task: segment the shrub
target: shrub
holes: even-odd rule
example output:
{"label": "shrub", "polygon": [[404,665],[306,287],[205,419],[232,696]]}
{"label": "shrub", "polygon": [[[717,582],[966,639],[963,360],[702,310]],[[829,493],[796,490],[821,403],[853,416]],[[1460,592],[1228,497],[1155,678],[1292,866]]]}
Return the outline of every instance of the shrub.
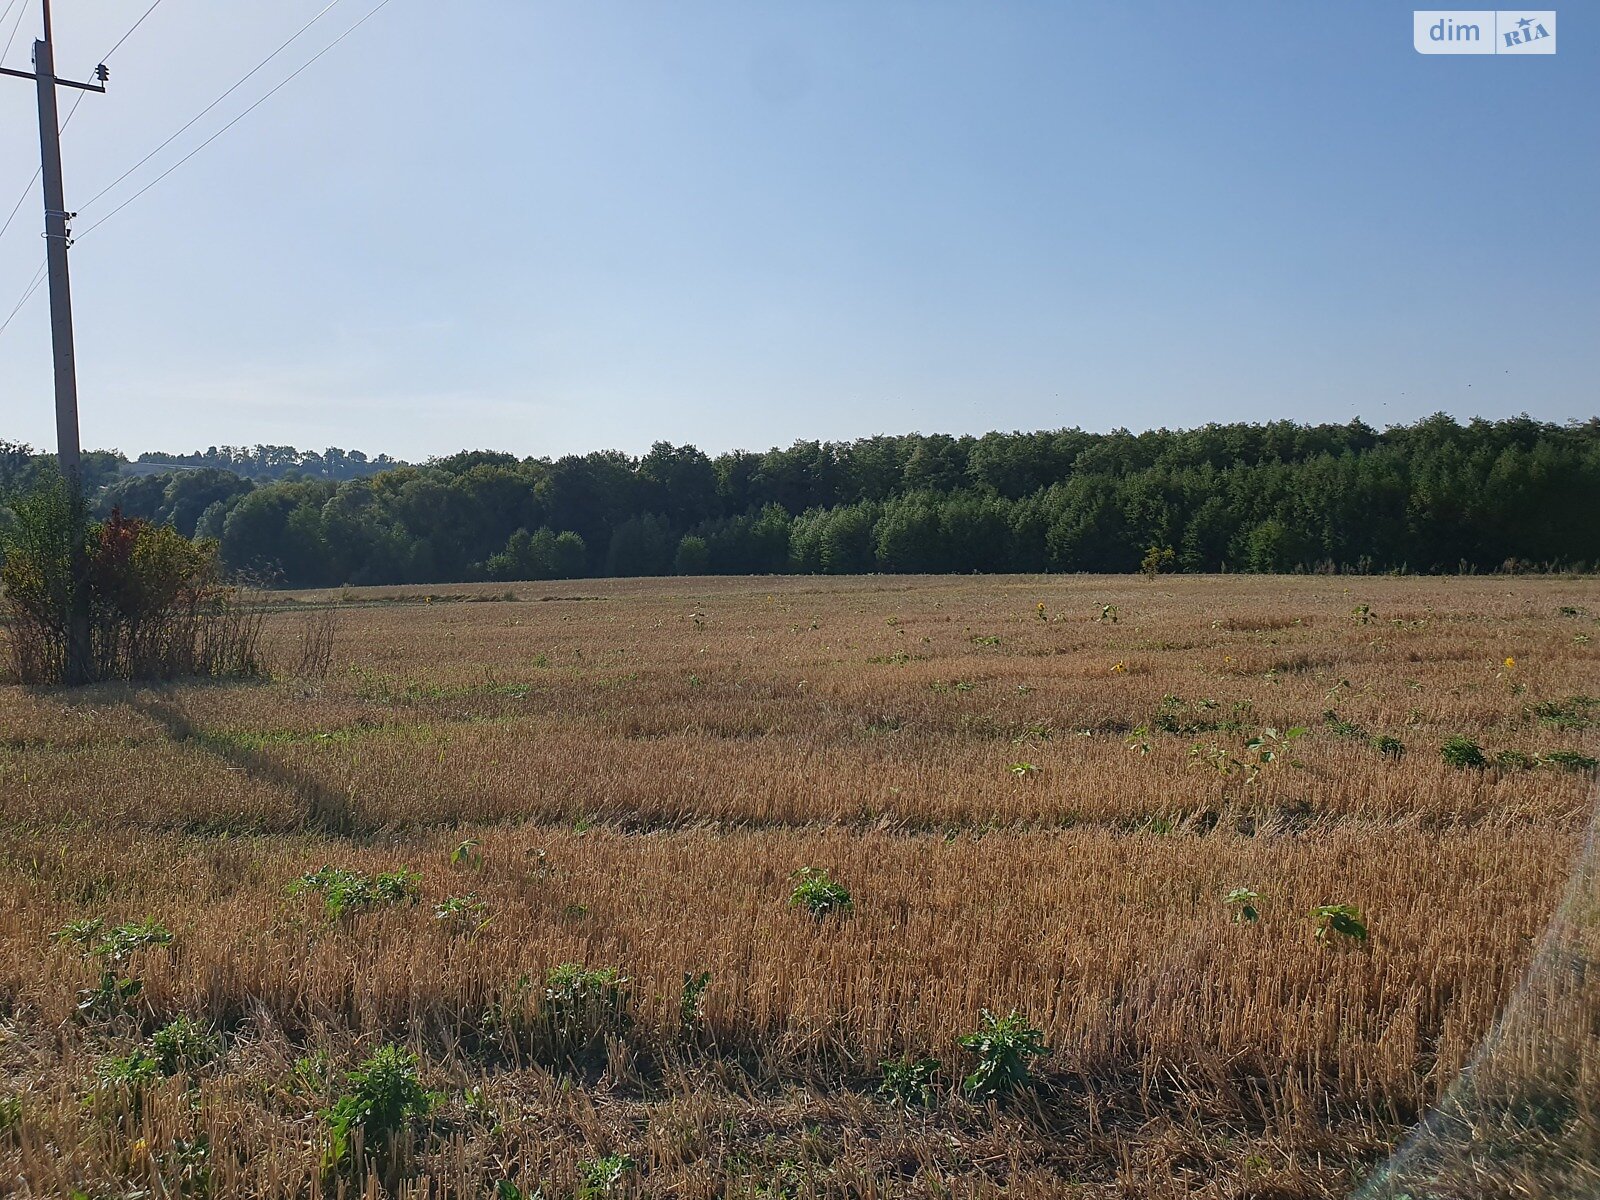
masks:
{"label": "shrub", "polygon": [[126,1056],[107,1057],[99,1062],[95,1067],[96,1084],[103,1089],[123,1091],[136,1098],[146,1085],[155,1081],[161,1074],[159,1061],[141,1049],[136,1049]]}
{"label": "shrub", "polygon": [[1325,945],[1332,945],[1339,937],[1355,942],[1365,942],[1369,935],[1367,927],[1356,907],[1343,904],[1317,906],[1310,915],[1315,927],[1315,940]]}
{"label": "shrub", "polygon": [[80,1019],[89,1020],[113,1017],[131,1008],[142,990],[142,982],[121,972],[136,951],[153,947],[170,945],[174,939],[170,930],[159,922],[150,919],[120,924],[107,932],[104,917],[71,921],[52,935],[55,941],[75,945],[85,957],[94,956],[106,960],[99,980],[94,986],[78,991],[76,1010]]}
{"label": "shrub", "polygon": [[914,1060],[908,1055],[897,1059],[881,1061],[880,1066],[883,1076],[877,1091],[891,1104],[905,1108],[916,1107],[932,1107],[936,1100],[935,1079],[942,1065],[939,1060],[929,1057]]}
{"label": "shrub", "polygon": [[1242,732],[1252,714],[1253,704],[1248,700],[1235,701],[1231,706],[1227,716],[1220,714],[1221,702],[1207,697],[1187,702],[1180,696],[1171,693],[1164,695],[1152,714],[1149,723],[1154,728],[1163,732],[1187,736],[1203,733]]}
{"label": "shrub", "polygon": [[1224,904],[1231,910],[1234,923],[1254,923],[1260,918],[1257,906],[1261,898],[1255,890],[1241,887],[1231,890],[1224,898]]}
{"label": "shrub", "polygon": [[1600,710],[1600,698],[1581,694],[1560,700],[1541,702],[1529,707],[1529,714],[1543,724],[1553,728],[1577,731],[1585,730],[1596,721],[1596,710]]}
{"label": "shrub", "polygon": [[288,886],[288,895],[295,897],[314,892],[322,896],[326,915],[334,921],[345,915],[408,901],[414,904],[420,899],[420,876],[406,868],[370,876],[345,869],[326,865],[316,871],[308,873]]}
{"label": "shrub", "polygon": [[[1245,749],[1245,762],[1248,778],[1252,780],[1264,769],[1279,761],[1281,756],[1285,755],[1294,742],[1310,733],[1307,726],[1296,726],[1288,728],[1280,733],[1276,727],[1264,727],[1258,735],[1248,740]],[[1286,760],[1292,765],[1301,765],[1291,760]]]}
{"label": "shrub", "polygon": [[845,915],[853,912],[853,900],[849,891],[841,884],[833,880],[825,869],[807,866],[796,872],[794,878],[796,882],[789,899],[790,906],[803,907],[815,918],[820,920],[830,915]]}
{"label": "shrub", "polygon": [[219,1057],[222,1051],[221,1039],[207,1027],[202,1025],[185,1015],[181,1015],[156,1031],[151,1040],[151,1048],[162,1074],[169,1077],[182,1073],[192,1074],[199,1068]]}
{"label": "shrub", "polygon": [[1381,754],[1397,760],[1403,757],[1405,750],[1404,743],[1397,738],[1387,735],[1375,735],[1371,741],[1372,746]]}
{"label": "shrub", "polygon": [[163,1165],[176,1187],[168,1190],[168,1195],[210,1197],[216,1194],[210,1159],[211,1143],[208,1133],[201,1132],[193,1138],[173,1137],[168,1151],[164,1158]]}
{"label": "shrub", "polygon": [[1359,740],[1364,739],[1368,736],[1365,730],[1358,724],[1340,717],[1336,711],[1332,709],[1324,710],[1323,717],[1324,723],[1330,731],[1339,736]]}
{"label": "shrub", "polygon": [[307,615],[301,627],[301,638],[290,672],[293,678],[311,681],[325,680],[329,675],[339,620],[339,614],[330,607]]}
{"label": "shrub", "polygon": [[1445,763],[1458,769],[1469,769],[1482,768],[1487,765],[1487,760],[1480,746],[1472,740],[1463,736],[1453,736],[1445,741],[1441,748],[1441,757]]}
{"label": "shrub", "polygon": [[614,967],[591,969],[580,964],[568,963],[554,968],[547,974],[543,1008],[545,1026],[559,1051],[570,1055],[596,1047],[607,1035],[616,1036],[626,1032],[632,1026],[632,996],[629,988],[630,980]]}
{"label": "shrub", "polygon": [[1139,569],[1148,578],[1153,578],[1171,565],[1177,556],[1173,548],[1152,544],[1146,548]]}
{"label": "shrub", "polygon": [[1049,1053],[1043,1041],[1043,1031],[1029,1025],[1024,1015],[1015,1010],[1003,1017],[997,1017],[987,1009],[982,1011],[979,1030],[958,1039],[958,1044],[978,1059],[977,1068],[965,1078],[963,1086],[968,1095],[976,1099],[1005,1095],[1028,1083],[1031,1060]]}
{"label": "shrub", "polygon": [[702,537],[689,535],[682,538],[679,543],[675,557],[675,570],[678,575],[701,575],[708,573],[710,557],[708,544]]}
{"label": "shrub", "polygon": [[1600,764],[1600,760],[1573,750],[1555,750],[1540,756],[1540,763],[1557,769],[1575,772],[1594,771]]}
{"label": "shrub", "polygon": [[[262,673],[261,616],[241,605],[238,592],[224,581],[216,542],[188,540],[171,527],[113,513],[104,522],[90,522],[58,478],[15,503],[13,523],[0,531],[0,580],[10,621],[10,646],[14,669],[23,683],[87,682],[111,679],[164,679],[186,676],[256,675]],[[81,632],[79,675],[69,678],[75,623]]]}
{"label": "shrub", "polygon": [[492,921],[493,917],[487,904],[477,898],[475,894],[449,897],[434,907],[434,919],[448,924],[455,930],[470,930],[474,933],[480,932]]}
{"label": "shrub", "polygon": [[97,941],[105,922],[105,918],[87,918],[71,921],[52,934],[52,939],[58,943],[69,942],[77,946],[83,953],[89,954]]}
{"label": "shrub", "polygon": [[355,1132],[360,1131],[365,1155],[379,1159],[388,1155],[391,1143],[413,1120],[429,1114],[439,1098],[424,1088],[418,1077],[416,1055],[388,1044],[346,1076],[346,1090],[320,1115],[328,1122],[329,1138],[324,1162],[325,1170],[334,1171],[348,1164]]}
{"label": "shrub", "polygon": [[711,980],[711,971],[703,970],[697,973],[684,972],[679,1009],[680,1025],[684,1032],[691,1032],[698,1028],[703,1019],[703,1008],[704,994]]}
{"label": "shrub", "polygon": [[611,1193],[637,1165],[633,1159],[620,1153],[614,1153],[600,1158],[581,1162],[578,1167],[579,1185],[576,1195],[579,1200],[586,1200]]}
{"label": "shrub", "polygon": [[103,936],[95,950],[96,954],[115,963],[125,962],[136,951],[150,947],[170,945],[174,939],[170,930],[159,922],[147,918],[141,921],[128,922],[115,927]]}
{"label": "shrub", "polygon": [[1524,752],[1512,749],[1506,749],[1498,752],[1495,756],[1495,765],[1503,770],[1530,770],[1536,765],[1535,759]]}
{"label": "shrub", "polygon": [[113,1017],[132,1007],[142,989],[141,981],[120,975],[117,971],[108,968],[102,972],[99,982],[95,986],[78,991],[76,995],[76,1013],[81,1020],[88,1020]]}

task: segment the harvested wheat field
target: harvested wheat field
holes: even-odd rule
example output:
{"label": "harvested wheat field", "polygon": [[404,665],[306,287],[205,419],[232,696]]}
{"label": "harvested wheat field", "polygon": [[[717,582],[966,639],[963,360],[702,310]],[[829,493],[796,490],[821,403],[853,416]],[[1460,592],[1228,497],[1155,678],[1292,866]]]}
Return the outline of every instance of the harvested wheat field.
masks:
{"label": "harvested wheat field", "polygon": [[[1581,949],[1548,941],[1565,966],[1518,988],[1555,913],[1593,913],[1592,896],[1562,904],[1590,822],[1600,649],[1600,587],[1587,580],[1515,578],[886,578],[605,581],[274,595],[266,632],[300,668],[262,682],[52,691],[0,687],[0,1189],[19,1196],[884,1197],[1318,1197],[1348,1195],[1441,1099],[1437,1154],[1404,1195],[1579,1195],[1595,1185],[1600,1013]],[[1513,998],[1516,1004],[1469,1089],[1451,1088]],[[335,621],[329,670],[295,647]]]}

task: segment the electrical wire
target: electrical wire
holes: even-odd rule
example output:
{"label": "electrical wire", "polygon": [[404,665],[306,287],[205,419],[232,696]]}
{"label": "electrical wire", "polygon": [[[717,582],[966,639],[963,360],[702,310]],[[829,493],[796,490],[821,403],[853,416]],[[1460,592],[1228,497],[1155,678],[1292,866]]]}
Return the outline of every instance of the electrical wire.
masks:
{"label": "electrical wire", "polygon": [[288,39],[221,95],[159,145],[135,163],[89,200],[79,206],[79,210],[87,209],[153,158],[230,96],[277,57],[338,4],[341,0],[332,0]]}
{"label": "electrical wire", "polygon": [[[0,239],[3,239],[42,173],[42,164],[35,171],[4,223],[0,225]],[[133,35],[163,0],[155,0],[152,4],[99,60],[102,65]],[[79,91],[65,119],[61,122],[60,129],[63,133],[71,123],[88,92]],[[12,7],[26,0],[11,0],[11,4],[0,15],[0,25],[9,15]],[[10,322],[9,316],[4,325],[0,325],[0,333]],[[33,294],[31,287],[28,294]]]}
{"label": "electrical wire", "polygon": [[[162,0],[156,0],[98,61],[104,65],[159,6]],[[42,166],[37,168],[4,223],[0,228],[0,240],[4,237],[40,176],[42,172]],[[71,123],[83,100],[88,93],[79,91],[66,117],[59,126],[63,133]],[[2,24],[14,5],[25,0],[13,0],[4,12],[0,14],[0,24]]]}
{"label": "electrical wire", "polygon": [[[3,26],[6,20],[10,17],[12,10],[21,0],[10,0],[3,12],[0,12],[0,26]],[[9,41],[6,49],[9,50]],[[0,55],[0,59],[3,59],[3,55]],[[21,19],[19,14],[19,25]]]}
{"label": "electrical wire", "polygon": [[[8,55],[22,21],[26,13],[26,3],[23,3],[18,12],[16,21],[13,23],[10,34],[7,39],[4,49],[0,51],[0,63]],[[1,22],[4,17],[0,17]]]}
{"label": "electrical wire", "polygon": [[[288,76],[183,157],[79,234],[74,240],[78,240],[103,224],[179,168],[237,124],[355,32],[392,1],[381,0],[377,5]],[[340,1],[331,1],[290,38],[198,115],[82,207],[94,203],[218,105],[280,54]],[[47,270],[47,263],[40,267],[21,297],[0,326],[1,336],[42,283]],[[156,0],[101,61],[122,45],[162,0]],[[13,220],[33,185],[32,180],[0,231],[1,237]],[[62,125],[63,130],[71,120],[83,98],[81,93]],[[34,181],[40,176],[36,170]]]}
{"label": "electrical wire", "polygon": [[72,106],[65,119],[61,122],[60,131],[64,132],[71,122],[84,98],[89,93],[80,91],[77,95]]}
{"label": "electrical wire", "polygon": [[35,182],[37,182],[42,172],[42,166],[37,168],[3,225],[0,225],[0,238],[2,238],[11,225],[23,205],[32,191]]}
{"label": "electrical wire", "polygon": [[17,315],[41,284],[47,271],[48,259],[39,268],[28,286],[3,323],[0,323],[0,336],[4,333]]}
{"label": "electrical wire", "polygon": [[167,169],[94,223],[77,234],[75,240],[80,241],[159,183],[228,131],[343,41],[389,4],[392,0],[381,0],[374,8],[295,71]]}
{"label": "electrical wire", "polygon": [[[37,289],[47,267],[47,260],[35,274],[29,284],[4,321],[0,323],[1,336]],[[0,239],[10,227],[42,172],[42,165],[35,172],[0,229]],[[19,11],[0,57],[1,63],[10,49],[25,12],[25,7]],[[0,15],[1,25],[19,0],[13,0]]]}
{"label": "electrical wire", "polygon": [[[42,170],[42,164],[35,172],[0,229],[0,238],[3,238],[40,177]],[[84,97],[87,93],[80,92],[74,102],[66,118],[60,126],[63,132],[70,123]]]}
{"label": "electrical wire", "polygon": [[[23,307],[39,287],[48,264],[46,260],[46,265],[36,273],[20,299],[0,326],[0,336],[6,330]],[[0,240],[5,236],[42,173],[42,164],[35,171],[4,223],[0,225]],[[118,50],[160,4],[162,0],[156,0],[99,61],[104,64]],[[60,127],[62,133],[70,125],[87,93],[80,90]],[[4,13],[0,13],[0,24],[10,12],[9,5]],[[12,0],[14,4],[25,0]]]}
{"label": "electrical wire", "polygon": [[[12,223],[42,171],[42,167],[36,170],[0,230],[0,239]],[[16,24],[13,25],[11,35],[6,44],[5,51],[0,53],[0,64],[8,52],[24,14],[19,11]],[[11,0],[3,12],[0,12],[0,26],[2,26],[14,7],[24,0]]]}
{"label": "electrical wire", "polygon": [[150,6],[108,52],[101,57],[100,64],[106,63],[112,56],[160,5],[161,0],[155,0]]}

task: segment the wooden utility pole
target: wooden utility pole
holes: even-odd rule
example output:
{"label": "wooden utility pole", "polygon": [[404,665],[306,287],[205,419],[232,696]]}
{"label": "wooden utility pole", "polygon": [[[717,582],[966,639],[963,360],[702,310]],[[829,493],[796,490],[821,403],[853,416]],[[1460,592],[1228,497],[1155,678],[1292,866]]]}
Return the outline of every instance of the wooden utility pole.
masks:
{"label": "wooden utility pole", "polygon": [[[37,93],[54,371],[55,401],[59,466],[67,488],[74,521],[83,521],[84,500],[68,255],[70,243],[69,222],[75,214],[66,212],[56,89],[60,86],[104,93],[108,73],[103,64],[97,67],[95,84],[58,79],[55,75],[50,0],[42,0],[43,38],[34,42],[34,73],[0,68],[0,73],[35,80]],[[72,563],[73,593],[69,622],[65,683],[84,683],[89,675],[88,624],[81,531],[74,530]]]}
{"label": "wooden utility pole", "polygon": [[45,0],[45,39],[35,42],[34,55],[37,89],[55,387],[58,452],[62,472],[74,494],[81,493],[80,440],[68,256],[68,214],[65,208],[53,50],[50,38],[49,5]]}

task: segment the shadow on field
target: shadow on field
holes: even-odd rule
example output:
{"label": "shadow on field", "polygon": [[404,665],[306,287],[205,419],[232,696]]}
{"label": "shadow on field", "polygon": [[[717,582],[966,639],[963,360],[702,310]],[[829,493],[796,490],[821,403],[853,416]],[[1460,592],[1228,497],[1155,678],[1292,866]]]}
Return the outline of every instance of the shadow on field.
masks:
{"label": "shadow on field", "polygon": [[145,695],[129,698],[130,706],[159,724],[173,742],[198,748],[256,779],[291,791],[306,807],[306,824],[309,831],[345,837],[360,836],[374,831],[358,824],[348,795],[338,792],[315,780],[303,777],[262,751],[211,735],[196,727],[180,707],[161,698]]}

